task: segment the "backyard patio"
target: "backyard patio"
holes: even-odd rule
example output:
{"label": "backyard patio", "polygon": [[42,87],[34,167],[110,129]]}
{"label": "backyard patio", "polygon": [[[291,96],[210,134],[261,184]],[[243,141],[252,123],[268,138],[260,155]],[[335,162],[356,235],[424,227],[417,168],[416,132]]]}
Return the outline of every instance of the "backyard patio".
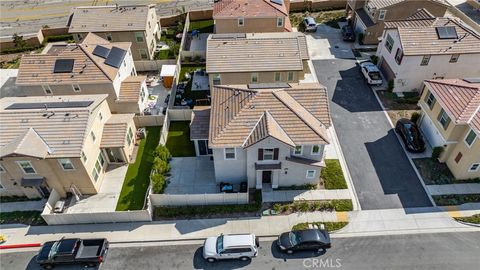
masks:
{"label": "backyard patio", "polygon": [[167,180],[168,184],[165,190],[164,194],[196,194],[215,193],[219,193],[219,188],[216,183],[215,178],[213,161],[208,157],[183,157],[179,158],[173,158],[170,163],[171,169],[170,173],[171,177]]}

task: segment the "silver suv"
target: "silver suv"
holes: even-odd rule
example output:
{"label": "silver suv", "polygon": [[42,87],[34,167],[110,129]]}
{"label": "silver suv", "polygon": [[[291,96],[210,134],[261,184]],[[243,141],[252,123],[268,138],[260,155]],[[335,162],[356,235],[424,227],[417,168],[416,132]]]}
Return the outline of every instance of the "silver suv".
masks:
{"label": "silver suv", "polygon": [[239,259],[245,261],[257,256],[259,244],[258,239],[254,234],[237,234],[223,235],[223,234],[217,237],[210,237],[205,240],[203,250],[203,257],[209,262],[215,262],[216,260],[231,259]]}

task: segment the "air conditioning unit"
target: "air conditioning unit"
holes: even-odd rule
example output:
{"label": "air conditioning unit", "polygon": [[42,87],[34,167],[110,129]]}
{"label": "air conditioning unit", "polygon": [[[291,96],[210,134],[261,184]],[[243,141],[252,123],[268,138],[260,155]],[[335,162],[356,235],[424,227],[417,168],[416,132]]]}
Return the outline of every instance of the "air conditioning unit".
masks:
{"label": "air conditioning unit", "polygon": [[65,205],[65,200],[61,200],[57,201],[54,207],[53,212],[56,213],[63,213]]}

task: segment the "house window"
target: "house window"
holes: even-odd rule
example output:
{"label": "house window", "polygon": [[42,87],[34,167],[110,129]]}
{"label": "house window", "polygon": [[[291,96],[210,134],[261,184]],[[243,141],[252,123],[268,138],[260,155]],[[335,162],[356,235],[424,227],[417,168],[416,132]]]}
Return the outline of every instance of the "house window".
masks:
{"label": "house window", "polygon": [[144,33],[142,32],[135,32],[135,36],[136,42],[144,42]]}
{"label": "house window", "polygon": [[289,71],[287,75],[287,81],[293,81],[294,79],[294,73],[291,71]]}
{"label": "house window", "polygon": [[232,160],[236,159],[236,153],[235,148],[225,148],[224,151],[224,156],[225,160]]}
{"label": "house window", "polygon": [[432,109],[435,104],[436,100],[432,93],[430,91],[426,96],[425,102],[426,102],[430,109]]}
{"label": "house window", "polygon": [[394,41],[392,37],[391,38],[390,34],[388,34],[387,37],[385,44],[385,46],[390,53],[392,52],[393,44],[394,46]]}
{"label": "house window", "polygon": [[133,138],[133,133],[131,127],[129,127],[126,137],[127,144],[130,146],[132,142]]}
{"label": "house window", "polygon": [[472,147],[471,146],[475,140],[477,136],[473,130],[474,129],[470,129],[469,133],[467,135],[464,140],[468,147]]}
{"label": "house window", "polygon": [[0,173],[2,173],[6,172],[6,171],[3,166],[3,165],[0,164]]}
{"label": "house window", "polygon": [[321,149],[320,145],[313,145],[312,147],[311,154],[314,155],[320,155],[320,149]]}
{"label": "house window", "polygon": [[303,153],[303,146],[295,146],[294,153],[294,155],[302,155]]}
{"label": "house window", "polygon": [[449,62],[452,63],[456,63],[458,61],[459,55],[460,54],[453,54],[451,57]]}
{"label": "house window", "polygon": [[244,25],[244,18],[242,17],[240,18],[238,18],[238,25],[239,27],[243,27]]}
{"label": "house window", "polygon": [[95,143],[96,139],[96,137],[93,131],[91,131],[90,135],[93,142]]}
{"label": "house window", "polygon": [[148,26],[151,30],[151,24],[149,20],[148,22]]}
{"label": "house window", "polygon": [[458,162],[462,159],[463,155],[460,151],[455,158],[454,160],[456,163],[460,163]]}
{"label": "house window", "polygon": [[100,152],[94,167],[92,171],[92,177],[93,177],[95,181],[97,181],[99,176],[103,171],[103,166],[104,168],[105,161],[103,157],[101,152]]}
{"label": "house window", "polygon": [[471,165],[468,171],[470,172],[474,172],[479,171],[480,167],[480,163],[475,163],[471,164]]}
{"label": "house window", "polygon": [[274,160],[274,149],[270,148],[265,148],[267,149],[263,149],[263,160]]}
{"label": "house window", "polygon": [[428,64],[430,59],[430,55],[427,55],[423,56],[423,57],[420,65],[423,66],[429,65]]}
{"label": "house window", "polygon": [[258,81],[258,73],[252,73],[251,76],[251,82],[253,83],[257,83]]}
{"label": "house window", "polygon": [[53,93],[53,92],[50,86],[48,85],[42,85],[42,89],[43,89],[46,95],[52,95]]}
{"label": "house window", "polygon": [[317,170],[307,170],[306,174],[306,178],[309,179],[311,179],[315,177],[316,171]]}
{"label": "house window", "polygon": [[284,25],[284,18],[282,17],[277,17],[277,27],[283,27]]}
{"label": "house window", "polygon": [[21,169],[22,169],[25,174],[36,174],[36,172],[32,165],[30,161],[17,161],[17,163]]}
{"label": "house window", "polygon": [[281,73],[279,72],[275,72],[274,75],[274,80],[275,82],[279,82],[281,79]]}
{"label": "house window", "polygon": [[387,10],[381,10],[379,11],[379,15],[378,19],[380,20],[384,20],[387,12]]}
{"label": "house window", "polygon": [[146,50],[144,49],[139,49],[139,52],[141,59],[148,59],[148,55]]}
{"label": "house window", "polygon": [[401,64],[403,57],[403,51],[399,48],[398,48],[395,56],[395,60],[399,66]]}
{"label": "house window", "polygon": [[221,83],[221,75],[219,74],[214,74],[213,77],[213,85],[220,85]]}
{"label": "house window", "polygon": [[87,161],[87,157],[84,152],[85,151],[81,151],[81,157],[83,162],[86,163]]}
{"label": "house window", "polygon": [[64,171],[74,170],[75,169],[73,165],[73,164],[70,159],[59,159],[58,161]]}
{"label": "house window", "polygon": [[451,121],[449,116],[447,114],[442,108],[438,116],[438,120],[439,122],[445,130],[447,129],[450,122]]}
{"label": "house window", "polygon": [[72,87],[75,93],[76,92],[81,92],[81,89],[79,85],[77,84],[73,84]]}
{"label": "house window", "polygon": [[112,34],[111,33],[107,33],[106,35],[106,39],[109,41],[110,41],[114,40],[112,38]]}
{"label": "house window", "polygon": [[92,177],[94,178],[95,182],[98,180],[99,175],[95,167],[92,169]]}

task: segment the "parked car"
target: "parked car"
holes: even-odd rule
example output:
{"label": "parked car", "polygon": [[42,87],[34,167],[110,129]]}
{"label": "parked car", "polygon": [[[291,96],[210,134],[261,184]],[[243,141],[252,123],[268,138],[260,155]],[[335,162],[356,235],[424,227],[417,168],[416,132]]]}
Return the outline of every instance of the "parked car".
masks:
{"label": "parked car", "polygon": [[82,264],[91,267],[100,264],[104,261],[108,251],[109,245],[108,240],[103,238],[95,239],[85,239],[74,238],[70,239],[63,239],[56,241],[50,241],[43,244],[36,258],[36,262],[46,269],[50,269],[59,264]]}
{"label": "parked car", "polygon": [[203,248],[203,257],[209,262],[215,262],[216,260],[231,259],[239,259],[243,261],[247,261],[254,257],[256,257],[258,253],[259,243],[258,238],[253,234],[237,234],[223,235],[223,234],[217,237],[209,237],[205,240]]}
{"label": "parked car", "polygon": [[425,146],[425,142],[421,133],[417,125],[413,122],[407,119],[403,118],[397,121],[395,130],[400,136],[407,150],[411,152],[419,153],[424,152],[426,148]]}
{"label": "parked car", "polygon": [[324,250],[331,247],[331,243],[329,234],[326,230],[318,229],[306,229],[304,230],[296,230],[288,232],[283,233],[279,236],[277,241],[277,245],[281,251],[285,252],[290,254],[296,251],[311,250],[315,251]]}
{"label": "parked car", "polygon": [[305,17],[303,21],[303,25],[304,25],[306,33],[307,32],[316,32],[317,28],[317,24],[314,18],[310,17]]}
{"label": "parked car", "polygon": [[360,63],[361,71],[363,75],[366,79],[368,84],[373,85],[380,85],[383,83],[380,71],[377,66],[370,61],[365,61]]}
{"label": "parked car", "polygon": [[352,27],[353,26],[348,25],[344,25],[341,30],[342,32],[342,36],[344,41],[355,41],[355,33]]}

